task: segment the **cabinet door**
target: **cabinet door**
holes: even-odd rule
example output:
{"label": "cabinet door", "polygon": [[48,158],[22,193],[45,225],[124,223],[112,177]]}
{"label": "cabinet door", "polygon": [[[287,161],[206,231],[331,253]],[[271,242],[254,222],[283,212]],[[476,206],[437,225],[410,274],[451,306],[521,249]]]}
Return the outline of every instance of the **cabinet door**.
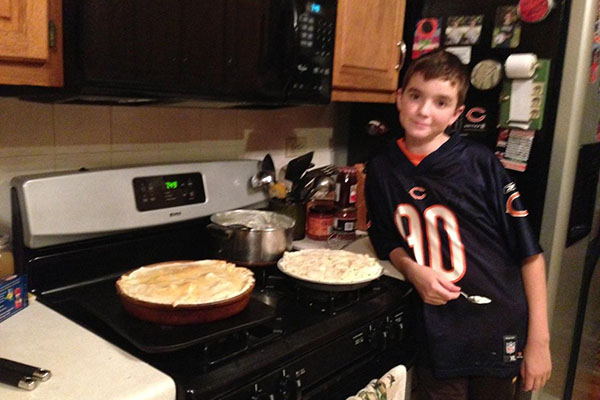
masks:
{"label": "cabinet door", "polygon": [[334,60],[332,101],[382,102],[394,103],[398,82],[398,74],[401,56],[400,45],[402,38],[405,8],[405,0],[339,0],[338,5]]}
{"label": "cabinet door", "polygon": [[[62,36],[60,31],[62,26],[61,11],[62,4],[61,0],[0,0],[0,84],[62,86]],[[50,42],[49,25],[51,19],[55,27],[53,31],[52,43]]]}

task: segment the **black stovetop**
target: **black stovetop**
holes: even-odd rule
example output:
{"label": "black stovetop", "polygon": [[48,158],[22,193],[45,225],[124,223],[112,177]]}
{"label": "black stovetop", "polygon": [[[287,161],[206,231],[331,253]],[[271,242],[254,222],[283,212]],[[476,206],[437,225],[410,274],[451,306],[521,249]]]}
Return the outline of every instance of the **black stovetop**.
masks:
{"label": "black stovetop", "polygon": [[327,292],[304,287],[296,281],[284,275],[273,266],[255,270],[257,283],[248,306],[239,314],[224,320],[209,323],[183,326],[170,326],[141,321],[129,315],[122,307],[114,286],[117,276],[38,295],[40,301],[167,374],[175,380],[179,390],[189,386],[202,387],[204,399],[226,390],[224,385],[249,381],[294,358],[316,349],[396,308],[406,307],[411,291],[410,286],[404,282],[384,276],[364,287],[350,292]]}

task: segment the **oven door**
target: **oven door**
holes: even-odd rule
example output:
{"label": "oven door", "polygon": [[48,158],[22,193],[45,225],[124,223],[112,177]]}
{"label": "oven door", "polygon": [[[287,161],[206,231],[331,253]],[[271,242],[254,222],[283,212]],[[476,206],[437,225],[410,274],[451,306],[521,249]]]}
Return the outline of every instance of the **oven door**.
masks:
{"label": "oven door", "polygon": [[401,364],[405,365],[407,369],[413,364],[413,357],[406,351],[394,351],[371,355],[357,362],[308,391],[302,393],[301,399],[306,400],[345,400],[347,397],[355,395],[368,384],[371,380],[380,378],[393,368]]}

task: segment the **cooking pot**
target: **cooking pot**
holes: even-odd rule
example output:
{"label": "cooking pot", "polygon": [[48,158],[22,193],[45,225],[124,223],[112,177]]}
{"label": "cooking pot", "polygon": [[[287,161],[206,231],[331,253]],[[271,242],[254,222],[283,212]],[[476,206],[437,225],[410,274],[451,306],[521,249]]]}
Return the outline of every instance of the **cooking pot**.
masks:
{"label": "cooking pot", "polygon": [[285,215],[269,211],[253,210],[232,210],[213,214],[210,218],[211,222],[207,227],[211,241],[211,247],[214,257],[245,266],[263,266],[274,265],[286,250],[291,250],[295,223],[293,219]]}

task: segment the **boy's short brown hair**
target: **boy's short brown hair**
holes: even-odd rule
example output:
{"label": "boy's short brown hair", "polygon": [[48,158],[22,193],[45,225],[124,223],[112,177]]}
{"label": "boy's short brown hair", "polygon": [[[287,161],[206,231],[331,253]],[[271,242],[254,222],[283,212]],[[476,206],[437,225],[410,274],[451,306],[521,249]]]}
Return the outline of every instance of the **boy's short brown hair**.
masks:
{"label": "boy's short brown hair", "polygon": [[412,77],[416,73],[421,73],[425,80],[438,79],[447,80],[451,82],[452,86],[457,86],[458,99],[456,108],[464,104],[469,84],[469,76],[467,69],[457,56],[442,49],[437,49],[429,53],[423,55],[411,63],[405,74],[402,84],[402,89],[406,87]]}

